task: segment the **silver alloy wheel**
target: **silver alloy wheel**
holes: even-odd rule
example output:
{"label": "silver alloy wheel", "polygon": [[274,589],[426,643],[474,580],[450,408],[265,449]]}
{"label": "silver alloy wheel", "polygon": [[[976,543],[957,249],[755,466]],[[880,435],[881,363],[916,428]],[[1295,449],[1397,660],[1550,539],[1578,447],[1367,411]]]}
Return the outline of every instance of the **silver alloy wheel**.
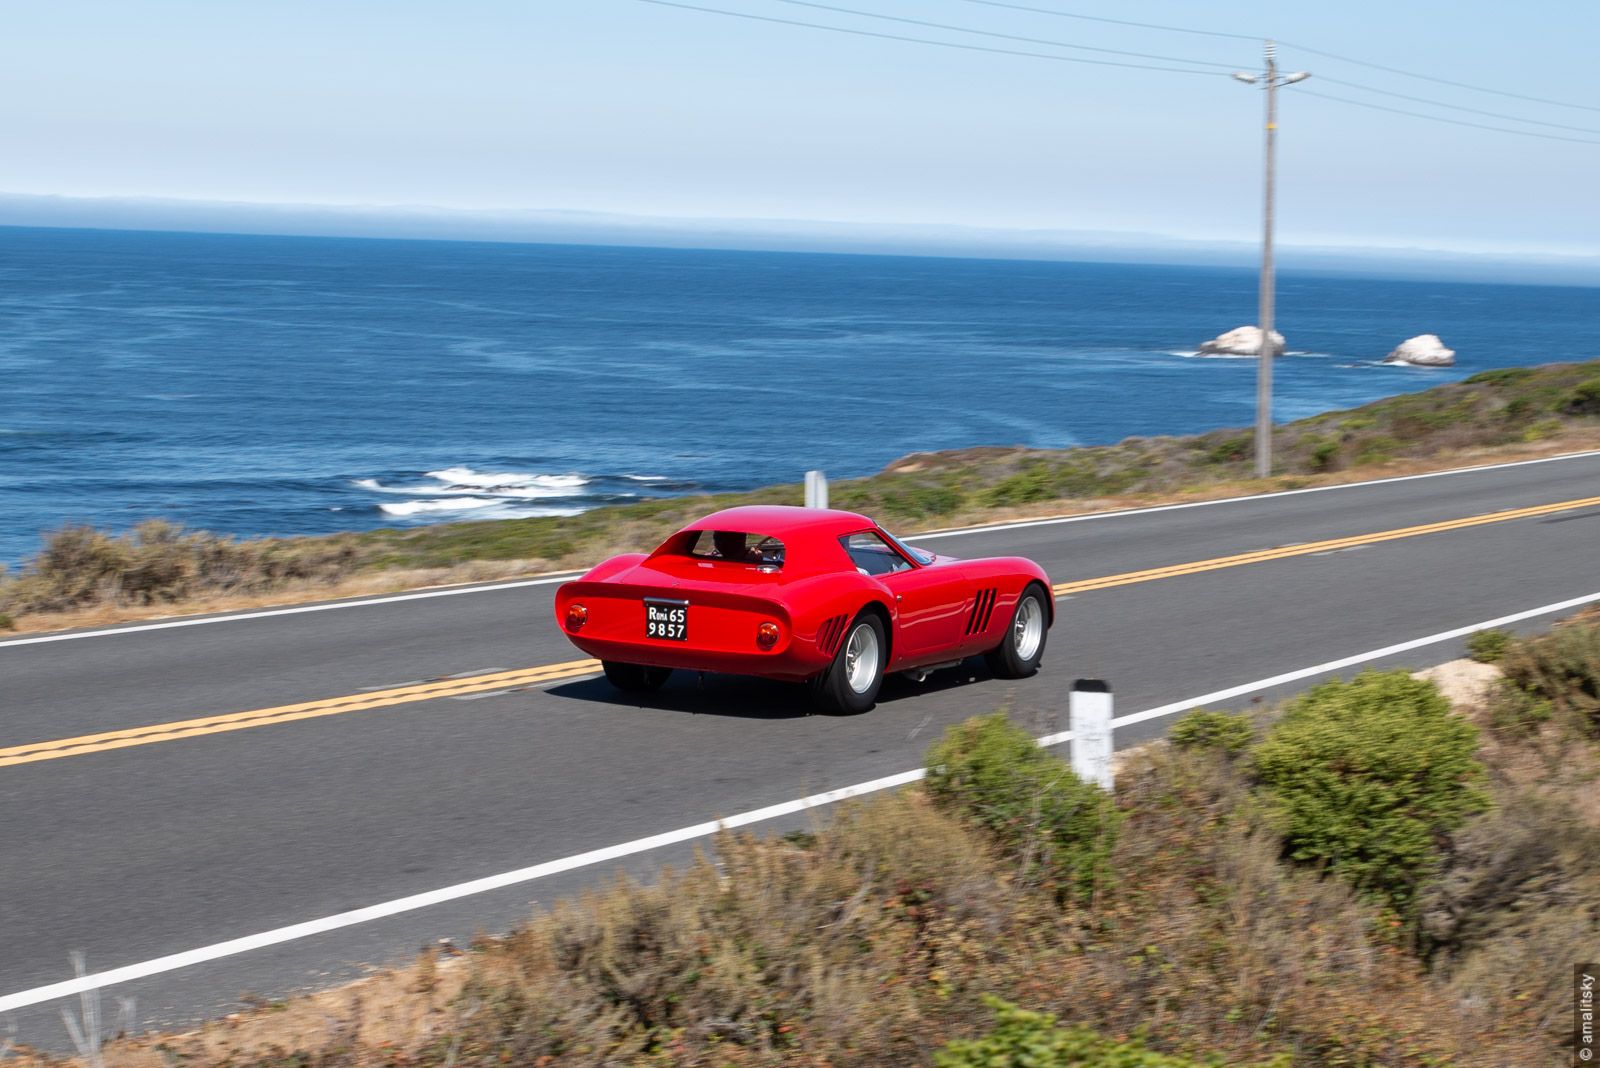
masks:
{"label": "silver alloy wheel", "polygon": [[868,622],[861,622],[851,632],[845,652],[845,666],[847,683],[854,693],[863,694],[870,690],[878,676],[880,656],[877,632]]}
{"label": "silver alloy wheel", "polygon": [[1039,649],[1044,631],[1043,610],[1036,596],[1025,595],[1018,609],[1013,628],[1012,640],[1016,657],[1025,663],[1033,658]]}

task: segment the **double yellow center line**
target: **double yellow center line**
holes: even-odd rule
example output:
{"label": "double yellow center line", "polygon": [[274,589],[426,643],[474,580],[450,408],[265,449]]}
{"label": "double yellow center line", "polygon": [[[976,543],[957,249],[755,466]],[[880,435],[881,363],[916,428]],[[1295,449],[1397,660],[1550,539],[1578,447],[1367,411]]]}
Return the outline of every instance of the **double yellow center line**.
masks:
{"label": "double yellow center line", "polygon": [[0,767],[29,763],[347,713],[447,697],[537,685],[590,674],[601,669],[599,660],[588,659],[552,665],[457,678],[437,680],[359,694],[249,711],[205,717],[0,749]]}
{"label": "double yellow center line", "polygon": [[1600,505],[1600,496],[1491,513],[1386,531],[1273,548],[1246,553],[1058,584],[1052,588],[1057,597],[1078,593],[1320,553],[1325,553],[1372,544],[1453,531]]}
{"label": "double yellow center line", "polygon": [[[0,748],[0,767],[30,763],[410,703],[544,684],[589,675],[601,669],[598,660],[588,659],[516,670],[434,680],[366,693],[243,712],[224,714],[76,737]],[[1600,497],[1590,497],[1366,534],[1299,544],[1058,584],[1053,587],[1055,595],[1062,596],[1314,554],[1599,506]]]}

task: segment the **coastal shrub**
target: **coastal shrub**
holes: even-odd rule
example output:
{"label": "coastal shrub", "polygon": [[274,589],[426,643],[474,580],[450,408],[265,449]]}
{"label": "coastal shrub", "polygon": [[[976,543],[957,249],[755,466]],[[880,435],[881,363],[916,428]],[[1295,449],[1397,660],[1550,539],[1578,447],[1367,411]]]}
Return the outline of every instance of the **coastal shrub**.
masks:
{"label": "coastal shrub", "polygon": [[1521,367],[1493,369],[1475,373],[1464,380],[1464,384],[1481,384],[1493,386],[1505,386],[1526,379],[1537,373],[1535,368]]}
{"label": "coastal shrub", "polygon": [[[985,995],[982,1001],[994,1011],[995,1025],[986,1035],[976,1039],[954,1041],[933,1055],[935,1068],[1208,1068],[1206,1063],[1149,1050],[1138,1040],[1123,1041],[1107,1038],[1084,1026],[1059,1027],[1053,1015],[1025,1010],[992,995]],[[1286,1055],[1269,1063],[1286,1068],[1289,1062]]]}
{"label": "coastal shrub", "polygon": [[1575,714],[1593,731],[1600,731],[1600,625],[1575,625],[1558,628],[1545,635],[1514,643],[1500,663],[1506,677],[1530,695],[1549,702],[1555,710]]}
{"label": "coastal shrub", "polygon": [[85,526],[68,526],[46,535],[42,549],[20,575],[0,583],[0,606],[9,612],[44,612],[68,610],[98,604],[169,604],[209,593],[247,592],[274,588],[293,581],[326,580],[346,574],[356,566],[356,549],[340,539],[259,540],[241,542],[205,531],[191,531],[162,520],[147,520],[120,537]]}
{"label": "coastal shrub", "polygon": [[1243,752],[1255,742],[1255,731],[1248,717],[1242,714],[1199,709],[1186,714],[1175,723],[1169,733],[1169,741],[1180,750],[1213,750],[1232,756]]}
{"label": "coastal shrub", "polygon": [[1323,683],[1287,705],[1283,716],[1253,753],[1255,774],[1284,837],[1285,854],[1297,861],[1327,866],[1363,895],[1408,915],[1419,883],[1433,870],[1450,833],[1488,803],[1479,786],[1485,771],[1475,756],[1477,731],[1454,713],[1435,685],[1398,671],[1363,673],[1352,680]]}
{"label": "coastal shrub", "polygon": [[1029,734],[1010,722],[1002,711],[951,726],[927,754],[926,790],[937,805],[958,812],[988,830],[1004,851],[1020,863],[1025,879],[1050,886],[1059,900],[1089,896],[1105,878],[1119,820],[1112,798],[1096,786],[1079,779],[1065,762],[1041,749]]}
{"label": "coastal shrub", "polygon": [[1032,464],[1024,470],[997,481],[985,496],[986,503],[996,506],[1016,505],[1051,499],[1059,496],[1048,468],[1041,464]]}
{"label": "coastal shrub", "polygon": [[1503,628],[1490,628],[1474,632],[1468,639],[1467,644],[1470,658],[1478,662],[1489,664],[1496,663],[1502,659],[1514,637],[1513,633]]}
{"label": "coastal shrub", "polygon": [[1536,413],[1537,409],[1532,400],[1526,397],[1516,397],[1509,401],[1501,411],[1502,418],[1509,422],[1518,422],[1529,418]]}
{"label": "coastal shrub", "polygon": [[1311,450],[1310,461],[1313,471],[1331,471],[1335,466],[1342,445],[1338,440],[1329,438],[1316,441]]}
{"label": "coastal shrub", "polygon": [[1564,425],[1559,419],[1549,418],[1532,423],[1522,431],[1521,440],[1525,442],[1534,442],[1546,439],[1560,433]]}
{"label": "coastal shrub", "polygon": [[1554,708],[1549,700],[1534,695],[1508,679],[1501,679],[1488,695],[1487,708],[1492,728],[1498,732],[1518,736],[1530,736],[1553,717]]}
{"label": "coastal shrub", "polygon": [[1571,415],[1600,415],[1600,375],[1581,383],[1572,389],[1564,405],[1564,409]]}
{"label": "coastal shrub", "polygon": [[1245,458],[1251,451],[1251,440],[1244,436],[1238,436],[1223,441],[1210,449],[1206,456],[1206,463],[1218,465],[1237,462]]}
{"label": "coastal shrub", "polygon": [[1401,443],[1393,437],[1386,435],[1378,435],[1363,441],[1355,459],[1358,464],[1374,464],[1387,462],[1393,459],[1396,453],[1401,447]]}

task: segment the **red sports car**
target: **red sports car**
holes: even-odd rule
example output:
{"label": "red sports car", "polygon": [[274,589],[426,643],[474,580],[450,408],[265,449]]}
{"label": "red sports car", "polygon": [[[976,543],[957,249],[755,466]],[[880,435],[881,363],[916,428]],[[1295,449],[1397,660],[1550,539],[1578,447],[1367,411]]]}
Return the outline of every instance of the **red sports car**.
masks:
{"label": "red sports car", "polygon": [[959,560],[910,547],[863,515],[840,511],[779,506],[748,506],[716,512],[669,537],[654,553],[617,555],[557,589],[555,617],[575,647],[601,660],[608,680],[625,691],[653,691],[675,669],[748,675],[811,683],[819,703],[833,711],[858,712],[872,708],[886,671],[901,671],[918,677],[981,652],[1000,677],[1025,678],[1038,669],[1055,609],[1046,572],[1030,560],[1014,557]]}

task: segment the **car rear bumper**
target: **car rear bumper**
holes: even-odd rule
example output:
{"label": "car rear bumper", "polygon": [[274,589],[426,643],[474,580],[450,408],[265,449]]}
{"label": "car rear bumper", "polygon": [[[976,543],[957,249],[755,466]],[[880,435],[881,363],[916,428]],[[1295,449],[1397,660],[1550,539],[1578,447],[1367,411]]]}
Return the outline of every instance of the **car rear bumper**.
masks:
{"label": "car rear bumper", "polygon": [[613,640],[568,632],[567,637],[578,649],[596,659],[666,668],[760,677],[786,681],[804,681],[827,667],[831,659],[807,643],[792,641],[783,649],[766,652],[755,650],[744,652],[697,649],[689,645],[663,641],[643,642]]}

